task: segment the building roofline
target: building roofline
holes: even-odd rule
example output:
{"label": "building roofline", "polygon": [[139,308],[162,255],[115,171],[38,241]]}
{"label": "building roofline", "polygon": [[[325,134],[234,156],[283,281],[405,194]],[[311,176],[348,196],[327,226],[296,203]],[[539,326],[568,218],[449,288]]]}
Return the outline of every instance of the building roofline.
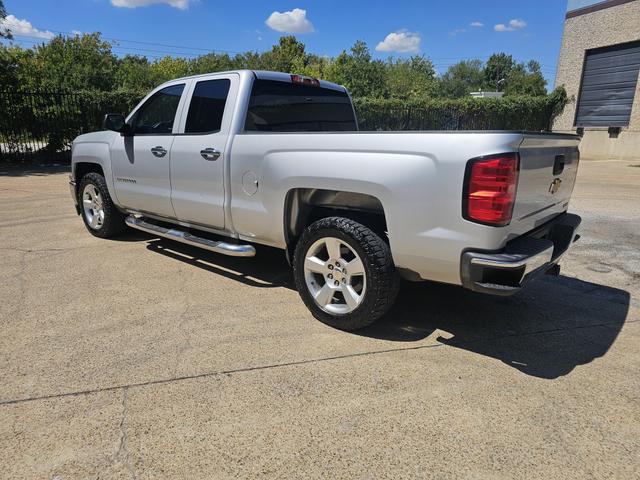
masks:
{"label": "building roofline", "polygon": [[565,19],[567,19],[591,13],[628,3],[637,0],[605,0],[598,3],[584,7],[573,10],[566,13]]}

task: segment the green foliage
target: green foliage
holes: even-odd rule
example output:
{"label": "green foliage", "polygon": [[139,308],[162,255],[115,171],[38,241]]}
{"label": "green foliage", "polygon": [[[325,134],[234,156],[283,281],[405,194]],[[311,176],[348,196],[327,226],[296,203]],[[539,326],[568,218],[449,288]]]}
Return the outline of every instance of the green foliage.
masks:
{"label": "green foliage", "polygon": [[481,60],[463,60],[452,66],[444,73],[440,80],[441,94],[447,98],[459,98],[467,96],[472,92],[481,90],[484,82],[484,73]]}
{"label": "green foliage", "polygon": [[308,57],[305,51],[305,45],[297,40],[294,36],[286,36],[280,38],[279,43],[273,46],[271,51],[266,52],[263,56],[262,60],[269,70],[285,72],[300,72],[305,68]]}
{"label": "green foliage", "polygon": [[548,129],[554,117],[561,112],[567,101],[566,91],[561,87],[548,96],[529,96],[509,97],[501,99],[489,98],[431,99],[409,101],[362,98],[353,99],[361,130],[526,130],[539,131]]}
{"label": "green foliage", "polygon": [[349,53],[344,51],[328,65],[325,79],[338,83],[347,87],[353,97],[359,97],[370,96],[373,97],[387,97],[388,89],[385,83],[385,63],[379,60],[372,60],[370,52],[366,44],[361,41],[357,41],[351,48]]}
{"label": "green foliage", "polygon": [[[147,92],[161,83],[182,76],[238,69],[254,69],[292,72],[329,80],[346,86],[354,99],[361,128],[365,130],[518,129],[542,130],[548,128],[553,117],[561,112],[567,101],[566,92],[561,88],[546,96],[546,84],[537,62],[518,63],[504,53],[492,55],[485,64],[478,60],[463,61],[452,66],[438,79],[432,61],[425,57],[374,59],[365,43],[359,40],[348,50],[333,58],[308,54],[303,43],[292,36],[284,36],[267,52],[248,52],[235,55],[212,53],[193,58],[167,56],[156,60],[137,55],[115,56],[110,42],[104,41],[99,33],[69,37],[57,36],[48,43],[27,49],[11,45],[0,45],[0,92],[6,92],[0,96],[0,143],[16,151],[26,148],[36,151],[46,144],[45,153],[67,152],[71,140],[79,133],[100,129],[103,115],[108,112],[128,113]],[[468,92],[482,89],[495,90],[496,86],[506,94],[503,99],[471,99]]]}
{"label": "green foliage", "polygon": [[546,94],[546,81],[541,73],[540,64],[532,59],[527,65],[523,64],[516,64],[507,76],[505,90],[505,95],[523,95],[538,96]]}
{"label": "green foliage", "polygon": [[389,97],[407,100],[426,98],[435,96],[437,93],[437,82],[435,78],[435,70],[432,62],[423,56],[416,55],[407,60],[389,58],[385,66],[386,75],[385,82]]}
{"label": "green foliage", "polygon": [[53,90],[73,91],[92,89],[104,91],[114,89],[117,60],[116,56],[112,53],[110,43],[102,40],[99,32],[80,36],[67,37],[59,36],[52,39],[49,43],[36,46],[30,55],[24,55],[21,59],[18,72],[19,88],[23,91],[46,90]]}
{"label": "green foliage", "polygon": [[25,58],[32,54],[32,50],[25,50],[18,47],[11,46],[0,48],[0,91],[15,89],[19,83],[19,78],[20,68]]}
{"label": "green foliage", "polygon": [[108,112],[129,113],[144,96],[144,92],[129,92],[119,91],[109,92],[85,91],[72,93],[51,92],[35,93],[9,92],[0,93],[0,142],[3,146],[1,158],[21,157],[23,153],[28,153],[48,159],[58,158],[68,152],[72,141],[79,134],[102,129],[103,115]]}
{"label": "green foliage", "polygon": [[512,56],[504,53],[498,53],[490,56],[485,65],[484,70],[484,89],[494,91],[503,91],[509,75],[515,66],[515,62]]}
{"label": "green foliage", "polygon": [[156,80],[153,76],[148,59],[146,57],[137,55],[127,55],[120,59],[115,78],[116,82],[115,87],[118,90],[123,90],[152,89],[155,85]]}
{"label": "green foliage", "polygon": [[433,64],[427,57],[417,55],[410,58],[390,58],[384,61],[374,59],[365,43],[359,40],[348,50],[333,58],[323,57],[307,53],[304,44],[292,36],[281,37],[278,43],[266,52],[248,52],[231,56],[227,54],[210,53],[194,58],[168,56],[152,61],[141,55],[129,55],[119,58],[112,52],[112,44],[103,40],[99,33],[69,37],[58,36],[46,44],[41,44],[31,49],[0,45],[0,88],[15,87],[22,91],[39,90],[63,90],[67,91],[90,90],[106,91],[115,90],[148,90],[166,81],[183,76],[236,69],[253,69],[292,72],[326,79],[346,86],[353,97],[386,98],[414,100],[438,97],[461,98],[476,90],[501,90],[507,95],[546,95],[546,83],[537,62],[516,63],[511,56],[501,53],[492,55],[484,66],[480,60],[464,60],[451,67],[438,79]]}
{"label": "green foliage", "polygon": [[526,64],[522,63],[516,63],[510,54],[500,53],[491,56],[486,63],[484,70],[484,90],[499,91],[504,91],[506,95],[546,95],[546,81],[543,76],[538,62],[532,60]]}
{"label": "green foliage", "polygon": [[[5,29],[0,28],[0,38],[3,38],[12,39],[12,35],[10,29],[7,28]],[[0,0],[0,20],[1,20],[5,19],[7,15],[6,10],[4,4],[2,0]]]}

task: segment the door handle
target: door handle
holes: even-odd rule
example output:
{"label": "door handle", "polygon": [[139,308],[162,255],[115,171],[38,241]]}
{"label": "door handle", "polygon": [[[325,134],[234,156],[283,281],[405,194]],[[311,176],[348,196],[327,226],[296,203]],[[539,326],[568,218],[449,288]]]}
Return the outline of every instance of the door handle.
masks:
{"label": "door handle", "polygon": [[213,148],[206,148],[202,150],[201,149],[200,153],[202,157],[206,160],[214,161],[218,159],[221,155],[221,152]]}
{"label": "door handle", "polygon": [[152,154],[157,157],[161,158],[165,156],[167,154],[167,150],[165,149],[161,146],[157,146],[153,148],[151,148],[151,150]]}

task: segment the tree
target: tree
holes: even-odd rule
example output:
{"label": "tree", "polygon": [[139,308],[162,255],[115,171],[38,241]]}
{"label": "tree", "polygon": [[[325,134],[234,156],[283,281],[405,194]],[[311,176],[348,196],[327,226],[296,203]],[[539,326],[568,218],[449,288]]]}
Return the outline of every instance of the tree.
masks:
{"label": "tree", "polygon": [[[223,54],[209,53],[195,58],[190,61],[189,69],[191,74],[200,74],[230,70],[235,68],[233,61],[228,54]],[[238,67],[242,69],[246,67]]]}
{"label": "tree", "polygon": [[388,58],[386,65],[386,71],[385,82],[389,97],[407,100],[414,99],[419,99],[434,96],[437,89],[437,82],[435,79],[435,70],[431,61],[423,56],[415,55],[408,60]]}
{"label": "tree", "polygon": [[190,74],[189,67],[190,67],[189,62],[187,59],[180,57],[172,57],[168,55],[150,64],[150,68],[151,78],[154,86],[173,79],[186,76]]}
{"label": "tree", "polygon": [[[10,39],[14,38],[12,36],[11,30],[7,27],[3,27],[5,28],[0,28],[0,38],[5,38]],[[0,0],[0,21],[4,20],[7,16],[5,7],[3,1],[4,0]]]}
{"label": "tree", "polygon": [[127,91],[148,90],[156,86],[152,73],[148,59],[146,57],[138,55],[127,55],[118,61],[116,73],[116,88]]}
{"label": "tree", "polygon": [[547,94],[546,87],[547,83],[541,71],[540,65],[536,60],[531,60],[526,65],[522,63],[516,65],[507,76],[505,90],[505,95],[521,95],[539,96]]}
{"label": "tree", "polygon": [[468,96],[473,91],[478,91],[483,87],[484,77],[484,73],[481,60],[463,60],[454,65],[450,66],[446,72],[442,76],[440,81],[441,95],[448,98],[459,98]]}
{"label": "tree", "polygon": [[512,56],[504,53],[498,53],[490,56],[484,67],[484,89],[492,91],[503,91],[508,77],[511,71],[516,66]]}
{"label": "tree", "polygon": [[353,96],[367,96],[376,98],[387,97],[387,87],[385,81],[385,64],[379,60],[372,60],[370,52],[366,44],[362,41],[357,41],[351,48],[348,54],[345,50],[327,67],[327,79],[343,85],[347,87]]}
{"label": "tree", "polygon": [[499,53],[492,55],[484,66],[479,60],[462,61],[452,66],[438,79],[432,62],[420,54],[409,58],[390,58],[385,61],[374,59],[366,44],[359,40],[348,50],[333,58],[309,54],[304,44],[292,36],[284,36],[269,50],[262,53],[251,51],[231,56],[225,53],[209,53],[193,58],[168,56],[152,61],[142,55],[128,55],[118,58],[112,51],[112,44],[102,39],[99,33],[69,37],[57,36],[49,42],[27,49],[16,46],[0,46],[0,88],[21,90],[114,91],[146,91],[165,81],[188,75],[240,69],[272,70],[296,73],[329,80],[346,86],[353,97],[392,98],[404,101],[424,99],[434,97],[461,98],[478,89],[504,91],[506,95],[545,95],[546,83],[538,62],[516,63],[510,55]]}
{"label": "tree", "polygon": [[307,62],[307,56],[305,50],[305,45],[297,40],[294,36],[284,36],[279,39],[279,43],[273,46],[271,50],[263,55],[263,61],[265,66],[270,70],[276,71],[301,73]]}
{"label": "tree", "polygon": [[102,40],[99,33],[70,37],[56,36],[47,44],[40,44],[33,49],[33,55],[23,59],[20,67],[21,71],[20,87],[26,90],[67,90],[72,91],[91,90],[108,91],[114,89],[117,60],[111,49],[111,43]]}

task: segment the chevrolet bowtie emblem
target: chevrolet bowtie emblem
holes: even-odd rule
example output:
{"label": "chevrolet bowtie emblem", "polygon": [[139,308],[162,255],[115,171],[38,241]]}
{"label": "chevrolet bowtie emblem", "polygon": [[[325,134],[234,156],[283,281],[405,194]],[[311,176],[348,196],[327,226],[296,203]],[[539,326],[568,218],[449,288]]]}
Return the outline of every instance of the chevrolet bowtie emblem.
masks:
{"label": "chevrolet bowtie emblem", "polygon": [[551,183],[549,188],[549,192],[552,194],[555,194],[559,189],[562,182],[563,181],[559,178],[555,178]]}

